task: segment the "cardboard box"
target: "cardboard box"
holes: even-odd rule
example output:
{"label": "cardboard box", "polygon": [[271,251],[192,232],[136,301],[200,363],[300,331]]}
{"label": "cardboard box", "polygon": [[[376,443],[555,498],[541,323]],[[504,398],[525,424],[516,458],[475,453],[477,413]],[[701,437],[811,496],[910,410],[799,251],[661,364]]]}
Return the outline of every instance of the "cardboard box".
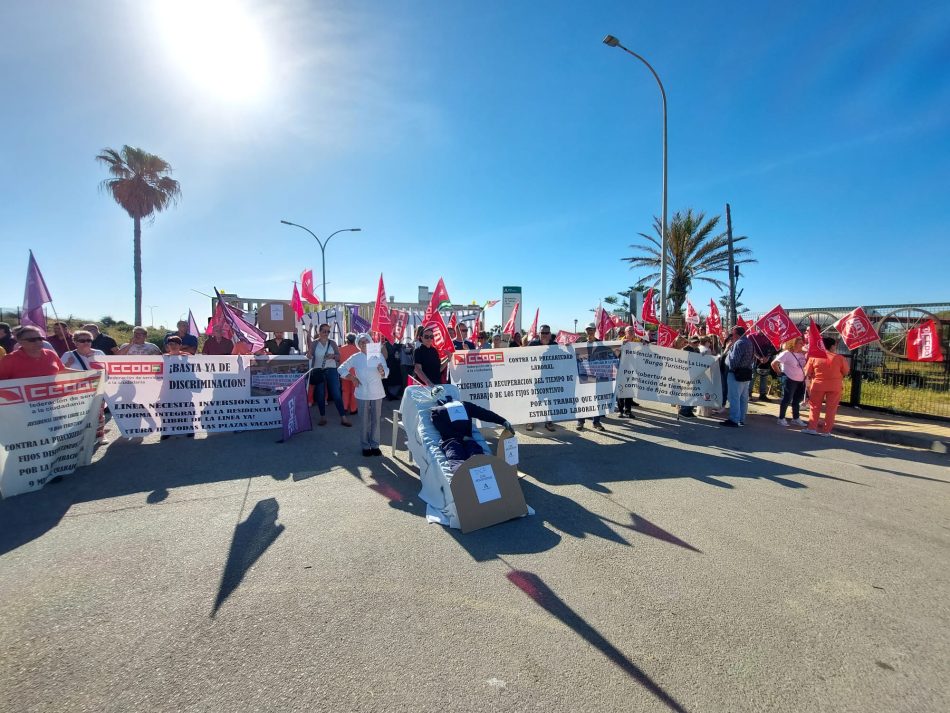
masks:
{"label": "cardboard box", "polygon": [[290,302],[277,301],[265,303],[258,308],[257,325],[262,331],[273,332],[281,331],[292,336],[296,329],[295,316],[291,308]]}
{"label": "cardboard box", "polygon": [[503,429],[499,437],[495,455],[500,459],[517,468],[519,460],[518,444],[515,432]]}
{"label": "cardboard box", "polygon": [[451,489],[462,532],[466,533],[512,519],[527,515],[527,506],[517,476],[516,468],[506,463],[502,458],[481,454],[468,459],[458,468],[451,481]]}

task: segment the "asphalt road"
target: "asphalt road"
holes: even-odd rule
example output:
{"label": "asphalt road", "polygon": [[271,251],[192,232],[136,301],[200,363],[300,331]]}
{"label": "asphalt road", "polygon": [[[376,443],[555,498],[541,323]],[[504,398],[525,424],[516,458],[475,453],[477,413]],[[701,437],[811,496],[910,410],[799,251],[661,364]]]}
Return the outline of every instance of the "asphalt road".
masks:
{"label": "asphalt road", "polygon": [[523,491],[538,514],[467,535],[426,523],[414,469],[403,460],[361,458],[357,430],[333,424],[278,445],[273,431],[170,440],[114,441],[93,465],[39,492],[0,502],[0,711],[695,711],[950,711],[950,470],[942,456],[852,439],[819,439],[777,429],[773,418],[751,417],[745,429],[721,429],[712,422],[678,423],[662,411],[642,413],[634,422],[607,420],[609,433],[576,432],[571,424],[551,436],[520,433]]}

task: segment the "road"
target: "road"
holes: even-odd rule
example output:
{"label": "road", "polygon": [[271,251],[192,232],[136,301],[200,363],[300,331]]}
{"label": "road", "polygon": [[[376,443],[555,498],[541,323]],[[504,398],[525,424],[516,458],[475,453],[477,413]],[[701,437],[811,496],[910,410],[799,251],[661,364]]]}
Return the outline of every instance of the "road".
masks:
{"label": "road", "polygon": [[45,490],[0,502],[0,711],[667,711],[950,711],[950,470],[943,456],[847,438],[820,439],[778,429],[773,418],[751,417],[745,429],[721,429],[712,421],[676,422],[669,410],[644,411],[632,422],[609,419],[607,434],[558,427],[556,434],[520,434],[524,494],[538,514],[466,535],[426,522],[414,469],[403,459],[361,457],[357,431],[333,423],[279,445],[273,431],[111,443],[95,463]]}

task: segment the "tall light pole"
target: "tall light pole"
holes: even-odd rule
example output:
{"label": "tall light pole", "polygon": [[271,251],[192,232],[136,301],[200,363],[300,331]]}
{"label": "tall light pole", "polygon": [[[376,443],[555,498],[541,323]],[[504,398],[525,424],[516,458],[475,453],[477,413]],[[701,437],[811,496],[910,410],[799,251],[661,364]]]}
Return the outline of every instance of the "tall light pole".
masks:
{"label": "tall light pole", "polygon": [[325,262],[325,249],[331,238],[335,235],[341,232],[361,232],[361,228],[340,229],[332,233],[322,242],[313,232],[304,226],[284,220],[279,221],[283,224],[300,228],[309,233],[317,242],[321,249],[322,263],[323,287],[323,302],[326,303],[326,285]]}
{"label": "tall light pole", "polygon": [[661,93],[663,116],[663,129],[662,133],[663,143],[662,196],[661,253],[661,298],[660,302],[661,310],[660,321],[666,324],[667,318],[667,183],[667,100],[664,87],[656,71],[646,59],[622,45],[618,39],[610,34],[603,39],[603,43],[611,47],[617,47],[643,62],[655,77]]}
{"label": "tall light pole", "polygon": [[150,325],[154,330],[154,309],[159,306],[157,305],[148,305],[148,306],[150,310]]}

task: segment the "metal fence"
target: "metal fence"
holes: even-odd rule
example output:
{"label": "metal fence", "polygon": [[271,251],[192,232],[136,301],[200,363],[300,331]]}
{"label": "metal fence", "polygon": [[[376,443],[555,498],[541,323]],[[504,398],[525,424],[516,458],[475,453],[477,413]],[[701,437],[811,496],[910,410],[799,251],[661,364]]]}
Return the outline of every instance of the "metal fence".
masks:
{"label": "metal fence", "polygon": [[[882,340],[850,352],[831,325],[857,306],[788,309],[788,313],[804,333],[810,318],[816,321],[824,334],[838,338],[838,352],[850,359],[852,372],[846,381],[843,399],[849,399],[849,405],[941,420],[950,420],[950,346],[950,302],[863,306]],[[907,331],[932,318],[938,326],[939,340],[945,359],[941,362],[914,362],[906,358]]]}

